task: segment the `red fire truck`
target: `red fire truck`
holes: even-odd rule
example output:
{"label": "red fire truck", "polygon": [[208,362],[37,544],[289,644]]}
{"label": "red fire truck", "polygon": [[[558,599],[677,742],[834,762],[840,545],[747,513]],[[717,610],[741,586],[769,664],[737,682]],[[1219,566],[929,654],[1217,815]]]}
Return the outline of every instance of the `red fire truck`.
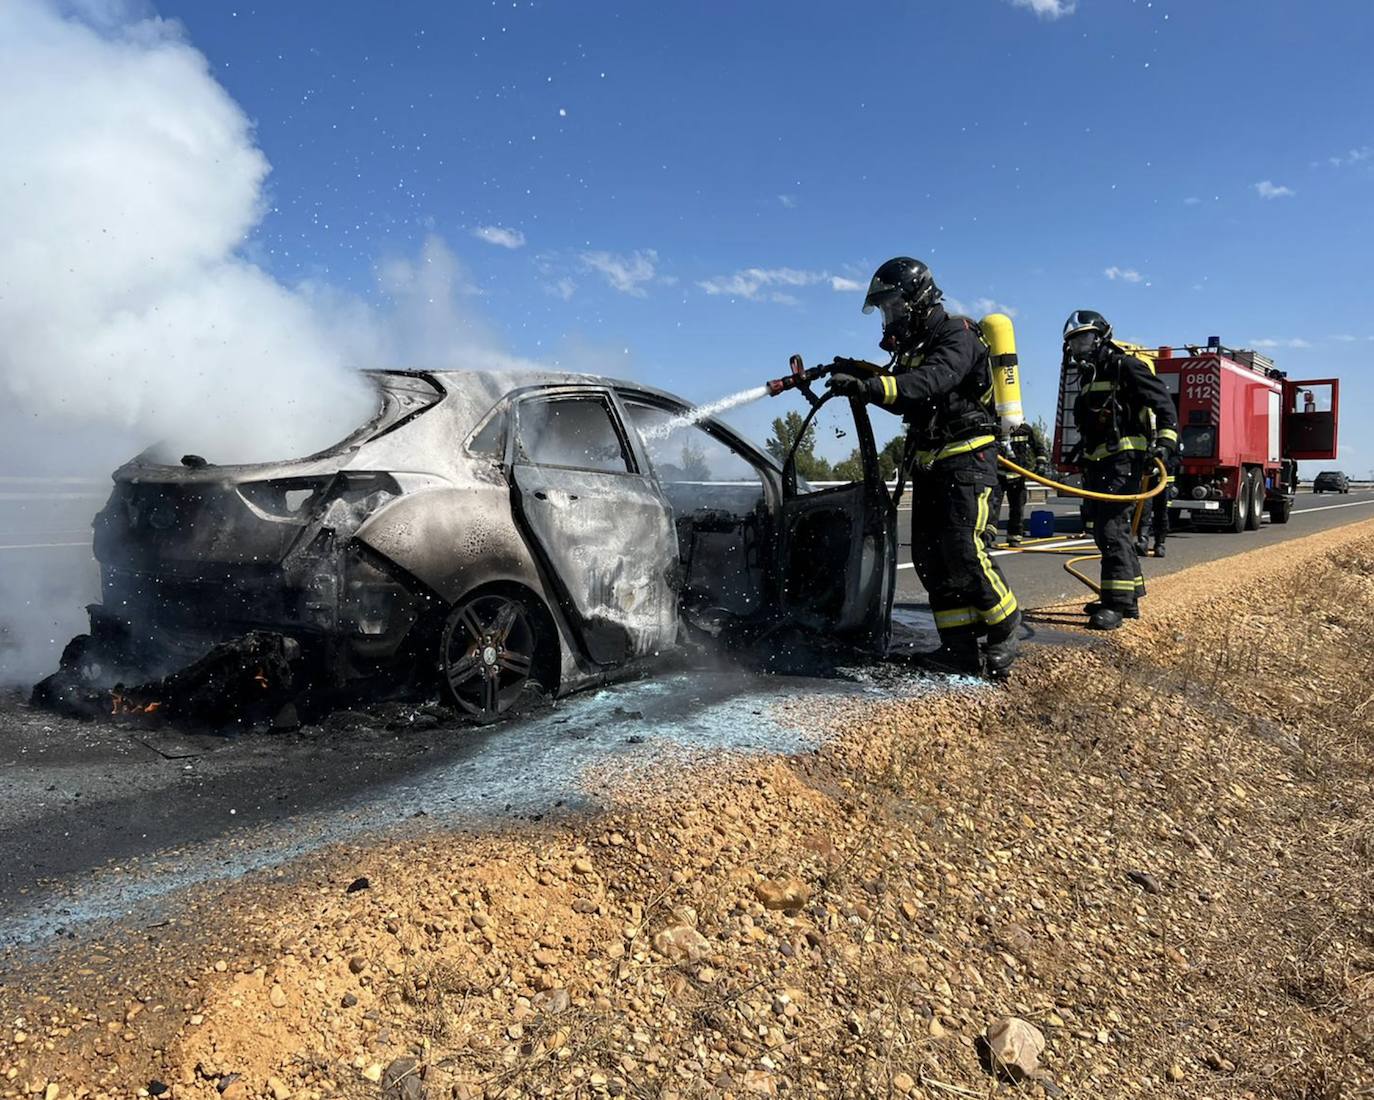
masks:
{"label": "red fire truck", "polygon": [[[1326,461],[1336,458],[1340,383],[1337,379],[1291,380],[1266,357],[1254,351],[1226,348],[1213,336],[1204,347],[1126,348],[1153,368],[1173,396],[1179,413],[1181,463],[1170,508],[1178,518],[1237,532],[1258,528],[1266,511],[1272,523],[1288,522],[1298,478],[1298,460]],[[1062,472],[1078,472],[1070,460],[1079,437],[1072,417],[1079,384],[1071,371],[1062,371],[1053,456]]]}

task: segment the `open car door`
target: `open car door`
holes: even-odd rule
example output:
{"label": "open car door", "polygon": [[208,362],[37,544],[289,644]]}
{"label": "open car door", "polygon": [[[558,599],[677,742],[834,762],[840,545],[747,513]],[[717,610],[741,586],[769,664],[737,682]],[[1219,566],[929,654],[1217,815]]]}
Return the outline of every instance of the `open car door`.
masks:
{"label": "open car door", "polygon": [[1284,380],[1283,449],[1283,458],[1295,460],[1330,461],[1338,457],[1339,379],[1318,379],[1314,380]]}
{"label": "open car door", "polygon": [[524,393],[514,401],[515,428],[508,437],[508,462],[515,515],[586,654],[598,664],[611,667],[674,645],[677,637],[677,605],[671,584],[679,554],[670,509],[624,426],[618,402],[608,388],[568,387]]}
{"label": "open car door", "polygon": [[[779,572],[782,616],[809,630],[850,643],[880,655],[885,654],[890,637],[897,550],[896,510],[881,475],[868,412],[863,403],[830,399],[822,410],[814,407],[789,454],[784,456],[784,492],[779,533]],[[797,457],[811,454],[808,431],[824,435],[852,435],[862,473],[861,479],[814,487],[797,474]]]}

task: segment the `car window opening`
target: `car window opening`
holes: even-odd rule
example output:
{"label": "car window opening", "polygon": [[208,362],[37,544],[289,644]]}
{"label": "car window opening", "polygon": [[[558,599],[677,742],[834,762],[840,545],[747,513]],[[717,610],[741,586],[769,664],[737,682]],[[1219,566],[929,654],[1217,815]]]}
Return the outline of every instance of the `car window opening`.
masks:
{"label": "car window opening", "polygon": [[674,514],[682,572],[681,609],[699,623],[715,623],[722,617],[749,617],[761,611],[765,578],[765,553],[773,534],[764,491],[764,478],[757,466],[703,426],[682,421],[680,413],[640,402],[626,401],[628,419],[643,441],[657,480]]}
{"label": "car window opening", "polygon": [[517,460],[531,464],[585,470],[592,472],[621,473],[634,472],[630,460],[609,408],[603,401],[593,398],[551,398],[526,401],[521,407],[516,445]]}

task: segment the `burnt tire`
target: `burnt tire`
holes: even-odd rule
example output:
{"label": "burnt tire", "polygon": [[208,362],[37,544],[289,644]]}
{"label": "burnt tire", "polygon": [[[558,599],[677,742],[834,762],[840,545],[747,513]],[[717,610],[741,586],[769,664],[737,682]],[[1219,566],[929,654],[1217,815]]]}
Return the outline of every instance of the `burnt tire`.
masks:
{"label": "burnt tire", "polygon": [[546,620],[527,598],[504,591],[488,591],[465,598],[450,610],[441,633],[439,648],[439,670],[442,693],[461,716],[477,724],[489,724],[505,717],[532,694],[541,695],[541,655],[546,651],[548,639],[543,637]]}
{"label": "burnt tire", "polygon": [[1271,524],[1285,524],[1289,522],[1293,503],[1292,499],[1282,499],[1269,505],[1269,513]]}

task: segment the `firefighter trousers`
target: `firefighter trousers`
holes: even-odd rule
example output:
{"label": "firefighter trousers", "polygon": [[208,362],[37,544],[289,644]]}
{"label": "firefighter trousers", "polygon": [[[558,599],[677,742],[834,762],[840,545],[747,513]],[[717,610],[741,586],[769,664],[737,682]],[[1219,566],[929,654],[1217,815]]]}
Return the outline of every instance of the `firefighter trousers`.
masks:
{"label": "firefighter trousers", "polygon": [[[1145,594],[1145,584],[1136,548],[1133,524],[1136,502],[1113,502],[1089,500],[1085,510],[1092,522],[1095,543],[1101,554],[1101,601],[1104,606],[1119,608],[1135,608],[1138,599]],[[1141,451],[1129,451],[1087,465],[1082,483],[1087,490],[1121,495],[1140,493],[1146,458]]]}
{"label": "firefighter trousers", "polygon": [[1168,464],[1168,476],[1165,490],[1148,502],[1149,509],[1147,516],[1152,537],[1155,544],[1162,547],[1165,543],[1170,529],[1169,508],[1169,501],[1177,496],[1176,481],[1179,464],[1175,461]]}
{"label": "firefighter trousers", "polygon": [[912,470],[912,555],[917,574],[927,592],[942,642],[955,644],[973,639],[1006,621],[1017,609],[1016,599],[999,568],[988,555],[982,532],[989,520],[991,501],[997,482],[995,446],[990,445],[976,451],[955,455]]}
{"label": "firefighter trousers", "polygon": [[1027,499],[1027,485],[1025,479],[1019,476],[1014,477],[999,477],[999,488],[992,509],[992,519],[995,524],[1000,510],[1002,498],[1006,500],[1008,511],[1007,533],[1009,537],[1024,537],[1024,512]]}

